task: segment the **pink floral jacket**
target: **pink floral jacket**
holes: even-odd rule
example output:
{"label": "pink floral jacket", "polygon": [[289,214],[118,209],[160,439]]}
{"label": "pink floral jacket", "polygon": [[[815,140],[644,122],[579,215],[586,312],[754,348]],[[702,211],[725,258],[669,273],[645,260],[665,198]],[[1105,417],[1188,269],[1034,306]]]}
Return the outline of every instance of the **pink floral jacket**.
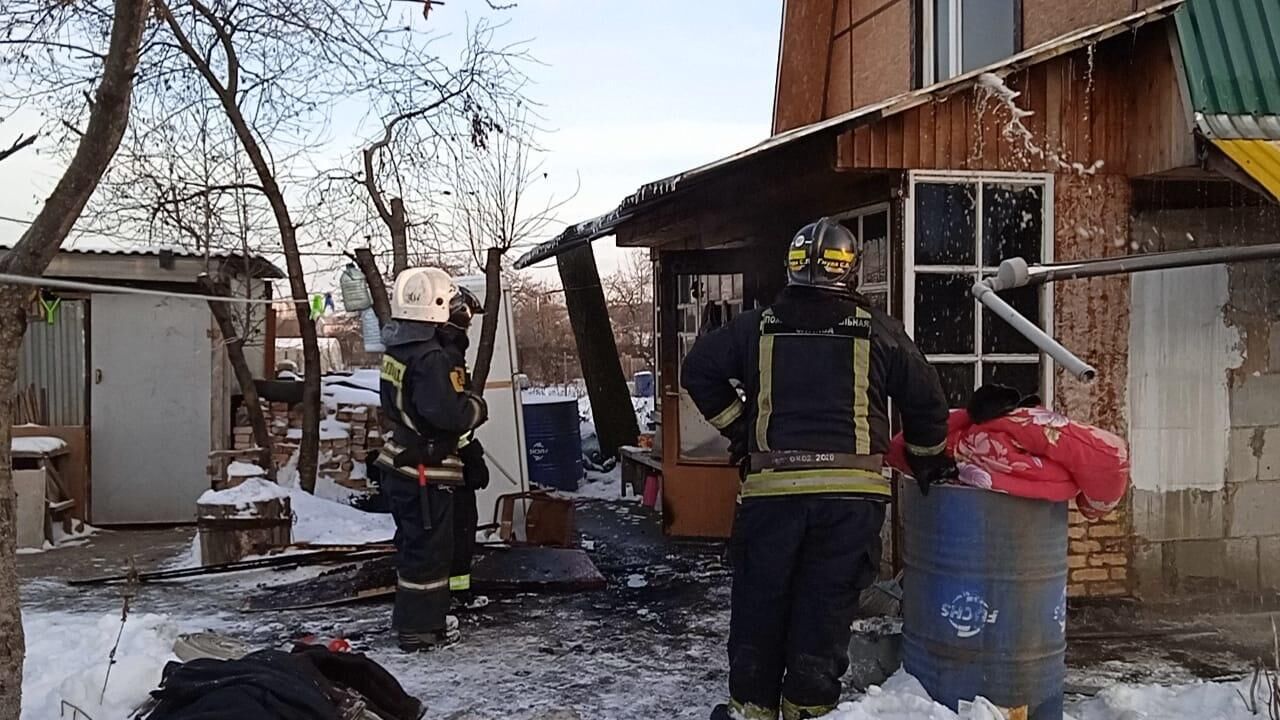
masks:
{"label": "pink floral jacket", "polygon": [[[1020,408],[1003,417],[978,425],[972,423],[966,410],[952,410],[948,424],[948,451],[958,464],[960,483],[1022,497],[1060,502],[1075,499],[1082,514],[1092,519],[1100,517],[1115,508],[1127,490],[1130,470],[1128,447],[1121,438],[1102,429],[1076,422],[1046,408]],[[892,442],[885,461],[897,470],[908,473],[904,441],[900,433]]]}

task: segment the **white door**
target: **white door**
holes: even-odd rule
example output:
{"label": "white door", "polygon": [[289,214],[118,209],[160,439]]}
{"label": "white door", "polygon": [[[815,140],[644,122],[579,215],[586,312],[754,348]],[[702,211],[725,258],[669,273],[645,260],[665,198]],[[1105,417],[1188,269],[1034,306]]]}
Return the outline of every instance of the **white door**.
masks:
{"label": "white door", "polygon": [[206,467],[211,445],[211,320],[207,306],[200,302],[149,297],[95,294],[91,304],[91,467],[92,523],[104,524],[193,522],[195,515],[195,501],[208,486]]}

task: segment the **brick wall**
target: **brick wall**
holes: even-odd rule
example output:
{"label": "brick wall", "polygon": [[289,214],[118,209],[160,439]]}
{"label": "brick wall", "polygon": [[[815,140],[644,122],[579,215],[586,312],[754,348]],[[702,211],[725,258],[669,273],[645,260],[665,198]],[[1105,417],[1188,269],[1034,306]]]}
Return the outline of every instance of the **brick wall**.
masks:
{"label": "brick wall", "polygon": [[[318,474],[346,487],[359,490],[368,488],[362,466],[370,454],[378,450],[382,443],[382,418],[379,408],[353,405],[337,405],[336,412],[328,417],[327,423],[340,423],[346,436],[321,440]],[[290,463],[299,446],[299,440],[289,438],[290,430],[300,430],[302,423],[301,405],[263,402],[263,407],[269,429],[273,437],[273,457],[276,470]],[[211,453],[209,468],[211,487],[226,487],[231,480],[226,475],[227,466],[234,461],[258,463],[253,434],[246,411],[242,408],[237,414],[233,430],[233,446],[231,450]]]}
{"label": "brick wall", "polygon": [[1114,511],[1101,519],[1091,522],[1073,508],[1070,512],[1068,568],[1069,572],[1068,596],[1072,598],[1125,596],[1129,594],[1130,537],[1128,517],[1121,511]]}

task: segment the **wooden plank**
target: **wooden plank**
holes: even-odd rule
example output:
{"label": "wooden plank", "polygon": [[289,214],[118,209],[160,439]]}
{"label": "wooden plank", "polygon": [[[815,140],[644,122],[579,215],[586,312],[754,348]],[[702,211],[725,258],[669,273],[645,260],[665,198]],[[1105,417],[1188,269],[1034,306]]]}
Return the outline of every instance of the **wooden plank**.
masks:
{"label": "wooden plank", "polygon": [[1093,161],[1093,141],[1091,129],[1093,117],[1096,109],[1095,104],[1096,83],[1094,81],[1093,73],[1096,66],[1096,56],[1090,56],[1086,51],[1075,64],[1076,69],[1074,80],[1077,96],[1081,101],[1075,116],[1075,135],[1076,149],[1074,161],[1089,166]]}
{"label": "wooden plank", "polygon": [[870,155],[871,167],[876,168],[882,168],[886,167],[887,142],[887,124],[885,120],[881,120],[872,124],[871,129],[871,151]]}
{"label": "wooden plank", "polygon": [[854,135],[854,167],[861,169],[871,167],[871,128],[865,125],[856,128]]}
{"label": "wooden plank", "polygon": [[1064,99],[1063,94],[1062,71],[1062,62],[1054,61],[1044,67],[1045,81],[1045,100],[1043,145],[1047,154],[1054,153],[1061,154],[1063,150],[1062,143],[1062,119]]}
{"label": "wooden plank", "polygon": [[836,139],[837,153],[837,167],[840,169],[852,169],[855,167],[854,146],[854,131],[844,131],[839,134]]}
{"label": "wooden plank", "polygon": [[971,140],[973,133],[974,116],[968,93],[958,93],[948,101],[951,106],[950,119],[951,145],[951,167],[958,168],[968,168],[970,164],[969,159],[973,149]]}
{"label": "wooden plank", "polygon": [[[1033,67],[1029,70],[1026,93],[1026,107],[1033,112],[1032,116],[1025,118],[1023,122],[1032,136],[1032,142],[1044,150],[1047,143],[1045,135],[1047,106],[1046,99],[1046,72],[1044,64]],[[1047,167],[1047,161],[1041,157],[1033,157],[1028,148],[1022,148],[1028,159],[1028,170],[1037,170],[1044,171]]]}
{"label": "wooden plank", "polygon": [[887,121],[887,147],[885,168],[905,168],[904,151],[904,136],[905,120],[902,113],[890,117]]}
{"label": "wooden plank", "polygon": [[951,135],[950,130],[950,121],[951,105],[949,101],[933,102],[935,136],[933,169],[946,169],[951,167],[950,154]]}
{"label": "wooden plank", "polygon": [[936,104],[931,102],[916,109],[919,120],[920,152],[918,168],[931,169],[936,167]]}
{"label": "wooden plank", "polygon": [[918,107],[906,112],[903,117],[902,137],[903,141],[903,167],[909,169],[920,167],[920,161],[923,145],[923,126],[921,120],[923,109]]}
{"label": "wooden plank", "polygon": [[[979,152],[974,153],[975,160],[982,169],[996,170],[1001,168],[1001,130],[1006,121],[1012,117],[1010,111],[1001,103],[994,101],[989,101],[984,108],[980,109],[975,106],[975,120],[974,135],[981,137]],[[980,110],[981,116],[976,115]]]}

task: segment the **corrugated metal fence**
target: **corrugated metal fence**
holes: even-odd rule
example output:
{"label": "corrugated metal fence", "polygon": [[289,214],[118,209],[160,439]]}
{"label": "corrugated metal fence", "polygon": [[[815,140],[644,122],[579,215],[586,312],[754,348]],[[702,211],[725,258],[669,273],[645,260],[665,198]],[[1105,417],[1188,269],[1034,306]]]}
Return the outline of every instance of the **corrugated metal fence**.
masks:
{"label": "corrugated metal fence", "polygon": [[30,321],[23,344],[16,390],[23,392],[30,386],[35,386],[47,410],[46,423],[53,425],[83,425],[86,419],[85,332],[85,300],[63,300],[58,309],[55,322],[52,326],[37,316]]}

